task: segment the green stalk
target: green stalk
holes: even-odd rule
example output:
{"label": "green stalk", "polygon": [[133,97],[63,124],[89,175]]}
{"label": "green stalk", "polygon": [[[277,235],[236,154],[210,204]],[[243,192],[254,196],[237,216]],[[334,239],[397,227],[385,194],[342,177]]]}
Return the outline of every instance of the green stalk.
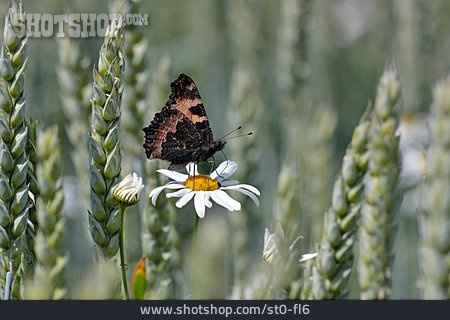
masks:
{"label": "green stalk", "polygon": [[10,260],[9,271],[6,273],[5,286],[3,300],[9,300],[10,298],[10,293],[12,285],[13,275],[13,267],[14,261],[12,260]]}
{"label": "green stalk", "polygon": [[120,260],[122,279],[123,286],[126,300],[130,300],[130,296],[129,293],[127,276],[126,271],[127,267],[125,257],[124,235],[124,218],[125,206],[120,204],[120,240],[119,244],[120,248]]}
{"label": "green stalk", "polygon": [[194,225],[192,238],[191,251],[192,249],[191,256],[191,285],[190,290],[191,296],[193,296],[195,291],[196,291],[194,286],[196,283],[196,276],[197,272],[196,268],[197,262],[197,247],[198,229],[199,221],[200,219],[196,213],[194,213],[195,215]]}
{"label": "green stalk", "polygon": [[[195,214],[194,226],[193,230],[192,245],[192,252],[191,256],[192,262],[191,260],[192,270],[192,274],[193,276],[195,272],[196,256],[197,248],[198,228],[200,218],[199,218],[197,214]],[[193,284],[194,280],[193,282],[192,280],[192,286]]]}

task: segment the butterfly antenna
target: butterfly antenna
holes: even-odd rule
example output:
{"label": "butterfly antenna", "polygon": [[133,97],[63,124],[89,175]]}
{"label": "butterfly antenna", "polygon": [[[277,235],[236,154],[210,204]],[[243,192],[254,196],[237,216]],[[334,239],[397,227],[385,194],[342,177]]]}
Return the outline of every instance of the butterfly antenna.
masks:
{"label": "butterfly antenna", "polygon": [[229,132],[220,138],[219,140],[221,140],[233,133],[241,129],[242,127],[243,126],[239,126],[239,127]]}
{"label": "butterfly antenna", "polygon": [[253,132],[249,132],[246,134],[244,134],[231,137],[230,137],[225,140],[230,140],[236,138],[248,136],[253,135]]}

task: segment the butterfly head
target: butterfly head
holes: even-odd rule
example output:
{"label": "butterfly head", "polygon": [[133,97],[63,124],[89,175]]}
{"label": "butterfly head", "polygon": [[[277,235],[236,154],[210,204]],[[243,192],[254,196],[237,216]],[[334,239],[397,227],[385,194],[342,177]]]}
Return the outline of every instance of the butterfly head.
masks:
{"label": "butterfly head", "polygon": [[220,140],[213,140],[215,141],[206,142],[201,145],[199,152],[199,157],[198,161],[206,161],[210,158],[218,151],[222,150],[224,147],[226,143],[226,141]]}
{"label": "butterfly head", "polygon": [[209,149],[211,149],[215,152],[219,151],[223,149],[226,143],[226,141],[222,140],[216,140],[209,143]]}

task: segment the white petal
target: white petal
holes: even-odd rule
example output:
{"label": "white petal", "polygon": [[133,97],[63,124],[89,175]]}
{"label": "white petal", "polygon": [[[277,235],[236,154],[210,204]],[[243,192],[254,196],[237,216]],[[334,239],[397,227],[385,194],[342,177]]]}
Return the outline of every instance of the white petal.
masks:
{"label": "white petal", "polygon": [[228,181],[224,181],[220,182],[220,185],[223,186],[229,186],[238,184],[240,183],[236,180],[226,180]]}
{"label": "white petal", "polygon": [[224,187],[220,189],[225,190],[233,190],[244,194],[251,198],[258,207],[259,207],[259,199],[251,192],[245,189],[239,188],[231,188],[231,186],[229,187]]}
{"label": "white petal", "polygon": [[302,255],[299,261],[301,262],[305,262],[306,261],[314,258],[319,254],[317,253],[309,253],[311,254],[306,254]]}
{"label": "white petal", "polygon": [[156,204],[156,201],[160,193],[165,189],[178,189],[185,188],[185,186],[184,185],[176,184],[167,184],[162,186],[161,186],[154,189],[150,192],[149,197],[152,198],[152,203],[155,207]]}
{"label": "white petal", "polygon": [[181,208],[187,204],[192,198],[195,194],[195,192],[189,192],[180,198],[176,203],[176,207]]}
{"label": "white petal", "polygon": [[[260,196],[260,193],[258,189],[253,186],[246,184],[237,184],[239,185],[224,186],[227,188],[223,188],[221,189],[228,190],[235,190],[240,188],[242,189],[246,189],[250,191],[259,196]],[[223,183],[220,184],[223,186]]]}
{"label": "white petal", "polygon": [[139,193],[144,189],[145,185],[142,184],[136,187],[136,192]]}
{"label": "white petal", "polygon": [[218,204],[226,208],[230,211],[237,211],[241,210],[241,204],[237,201],[233,199],[225,192],[219,189],[211,192],[210,193],[211,198]]}
{"label": "white petal", "polygon": [[154,193],[159,193],[164,189],[178,189],[185,188],[185,186],[180,184],[172,183],[168,183],[168,184],[158,187],[154,189],[150,192],[149,197],[152,197]]}
{"label": "white petal", "polygon": [[161,186],[154,189],[150,192],[149,196],[151,199],[152,205],[155,206],[156,204],[157,199],[160,193],[164,190],[166,186],[164,185],[165,186]]}
{"label": "white petal", "polygon": [[194,203],[195,209],[199,218],[203,218],[205,214],[205,196],[204,191],[201,191],[197,192],[194,199]]}
{"label": "white petal", "polygon": [[205,206],[208,208],[212,208],[212,202],[210,200],[210,192],[205,192]]}
{"label": "white petal", "polygon": [[175,192],[167,193],[166,196],[168,198],[177,197],[181,197],[188,193],[192,191],[191,189],[185,188],[180,190],[179,190]]}
{"label": "white petal", "polygon": [[197,164],[193,163],[189,163],[186,167],[186,171],[187,171],[189,176],[199,175],[197,174],[199,174],[197,168],[198,167]]}
{"label": "white petal", "polygon": [[211,209],[212,207],[212,203],[209,199],[209,192],[205,192],[205,205],[206,207]]}
{"label": "white petal", "polygon": [[124,185],[128,183],[128,182],[133,180],[132,174],[131,173],[127,175],[126,175],[124,179],[123,177],[123,179],[119,185]]}
{"label": "white petal", "polygon": [[180,182],[184,182],[187,180],[188,176],[184,174],[178,172],[165,169],[160,169],[156,171],[164,175],[165,175],[171,179]]}
{"label": "white petal", "polygon": [[211,179],[216,179],[220,182],[226,179],[232,175],[237,169],[237,165],[236,162],[229,160],[223,162],[214,170],[210,176]]}

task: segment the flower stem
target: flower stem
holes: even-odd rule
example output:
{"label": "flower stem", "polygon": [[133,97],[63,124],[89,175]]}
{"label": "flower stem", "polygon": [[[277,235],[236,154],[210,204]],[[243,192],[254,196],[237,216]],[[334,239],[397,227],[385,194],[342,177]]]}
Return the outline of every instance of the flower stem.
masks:
{"label": "flower stem", "polygon": [[198,229],[199,219],[198,215],[195,215],[194,227],[193,234],[193,257],[195,254],[197,239]]}
{"label": "flower stem", "polygon": [[120,219],[120,232],[119,237],[120,257],[120,261],[122,277],[122,281],[126,300],[130,300],[130,298],[128,288],[128,284],[126,272],[125,253],[124,242],[123,238],[124,232],[124,215],[125,207],[124,205],[120,205],[120,213],[119,211]]}
{"label": "flower stem", "polygon": [[195,273],[196,252],[197,248],[197,242],[198,228],[199,220],[200,220],[197,214],[195,214],[194,227],[193,231],[192,246],[192,252],[191,256],[192,261],[191,266],[191,275],[192,279],[191,284],[191,289],[192,293],[194,291],[193,288]]}
{"label": "flower stem", "polygon": [[9,270],[6,274],[6,282],[3,300],[9,300],[10,298],[10,294],[12,285],[13,275],[13,268],[14,260],[11,259],[10,261]]}

